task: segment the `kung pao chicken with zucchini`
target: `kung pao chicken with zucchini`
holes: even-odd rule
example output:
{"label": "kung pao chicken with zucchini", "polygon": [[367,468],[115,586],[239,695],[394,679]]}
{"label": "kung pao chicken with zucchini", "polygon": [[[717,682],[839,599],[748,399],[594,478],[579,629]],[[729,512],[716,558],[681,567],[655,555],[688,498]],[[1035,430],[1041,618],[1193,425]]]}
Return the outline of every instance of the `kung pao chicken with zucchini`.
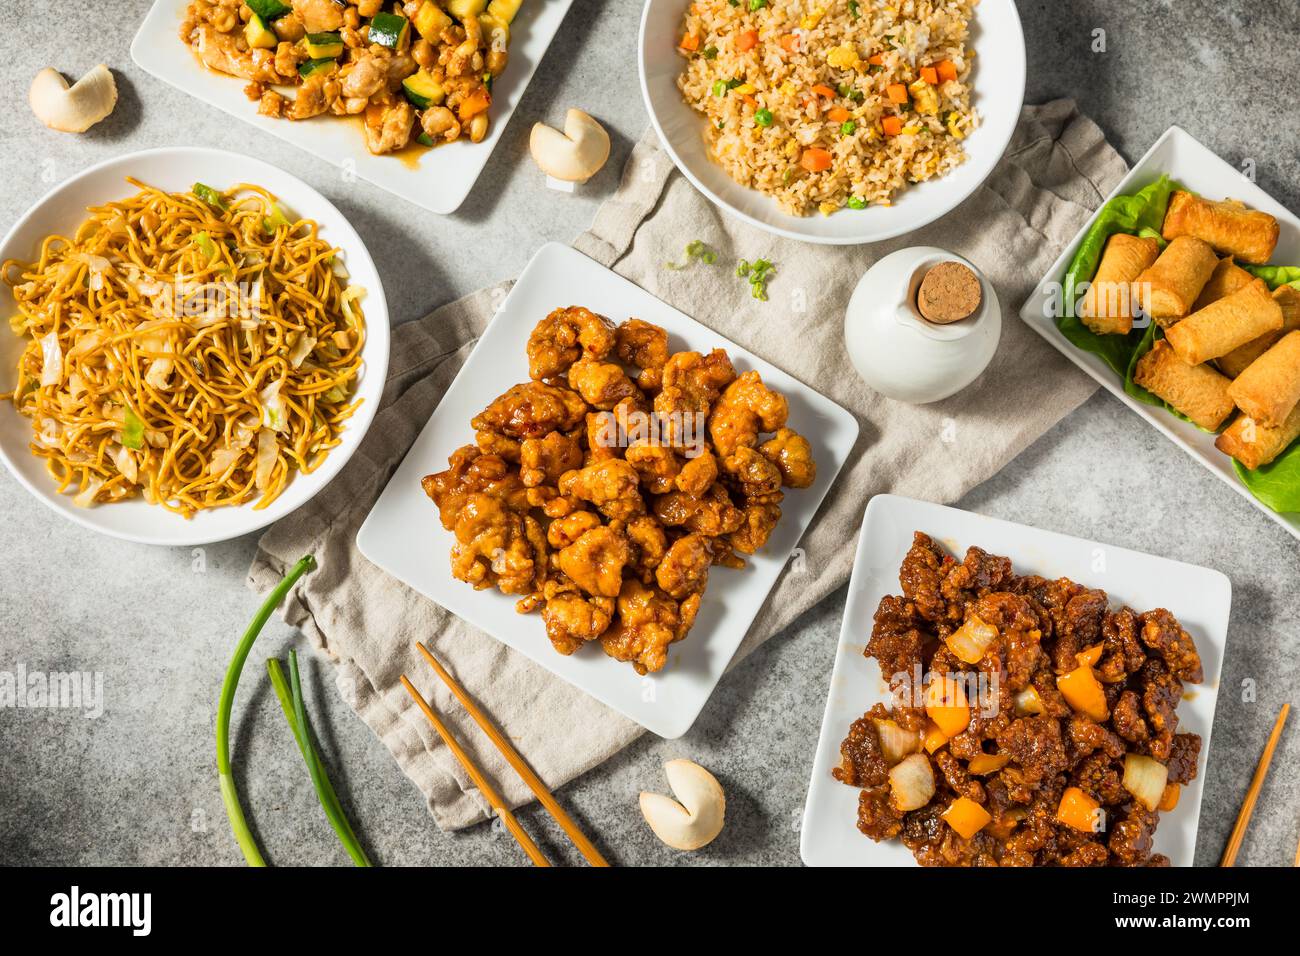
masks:
{"label": "kung pao chicken with zucchini", "polygon": [[[486,137],[493,79],[506,68],[511,24],[524,0],[274,0],[193,0],[186,12],[179,35],[209,69],[250,80],[245,92],[263,115],[299,121],[322,115],[362,116],[368,151],[377,155],[400,150],[412,141],[431,147],[466,137],[475,144]],[[297,87],[292,99],[277,88]]]}

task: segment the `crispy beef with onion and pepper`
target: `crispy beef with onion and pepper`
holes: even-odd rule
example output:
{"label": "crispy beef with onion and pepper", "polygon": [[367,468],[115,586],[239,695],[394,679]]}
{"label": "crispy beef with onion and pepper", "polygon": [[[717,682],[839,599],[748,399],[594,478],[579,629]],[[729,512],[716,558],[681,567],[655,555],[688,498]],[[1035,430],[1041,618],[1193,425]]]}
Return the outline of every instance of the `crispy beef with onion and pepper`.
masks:
{"label": "crispy beef with onion and pepper", "polygon": [[865,654],[877,660],[894,693],[893,707],[878,703],[848,729],[835,779],[860,789],[858,828],[875,841],[900,837],[923,866],[1160,866],[1170,862],[1152,849],[1160,812],[1174,809],[1182,786],[1195,778],[1201,738],[1178,730],[1176,709],[1186,684],[1203,681],[1201,662],[1192,638],[1168,610],[1112,609],[1105,592],[1067,580],[1015,575],[1010,560],[972,546],[960,562],[918,531],[900,570],[901,595],[881,600]]}

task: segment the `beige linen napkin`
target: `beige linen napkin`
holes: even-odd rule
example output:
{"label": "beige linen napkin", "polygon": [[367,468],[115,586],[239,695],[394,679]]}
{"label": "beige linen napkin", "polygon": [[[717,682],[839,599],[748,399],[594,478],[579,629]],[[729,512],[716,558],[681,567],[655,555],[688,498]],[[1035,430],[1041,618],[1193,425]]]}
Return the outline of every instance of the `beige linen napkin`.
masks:
{"label": "beige linen napkin", "polygon": [[[574,246],[856,413],[862,429],[854,451],[803,540],[804,559],[789,566],[739,649],[737,661],[847,580],[863,506],[874,493],[893,492],[950,503],[992,474],[1090,394],[1095,385],[1018,320],[1017,310],[1060,251],[1125,172],[1124,162],[1071,101],[1026,108],[1006,155],[987,182],[953,213],[920,231],[888,243],[858,248],[816,246],[780,239],[726,217],[685,181],[650,132],[634,149],[617,191]],[[314,553],[320,565],[285,602],[285,618],[306,632],[336,667],[340,690],[421,790],[439,827],[457,829],[489,816],[486,803],[407,697],[397,678],[405,671],[426,691],[458,737],[513,804],[530,800],[529,792],[411,649],[414,639],[426,640],[551,787],[557,787],[606,759],[640,734],[642,729],[380,572],[360,555],[353,544],[359,526],[490,319],[503,287],[478,292],[396,329],[384,404],[360,450],[323,493],[265,533],[249,575],[249,586],[263,592],[301,555]],[[937,245],[962,254],[981,268],[995,285],[1003,308],[1002,342],[991,366],[972,386],[943,403],[916,408],[887,400],[865,386],[849,365],[841,337],[844,308],[859,276],[880,256],[910,245]],[[767,303],[750,298],[748,283],[734,275],[735,260],[763,257],[777,264]],[[719,251],[718,264],[666,269],[690,239],[703,240]],[[519,619],[545,641],[538,618]]]}

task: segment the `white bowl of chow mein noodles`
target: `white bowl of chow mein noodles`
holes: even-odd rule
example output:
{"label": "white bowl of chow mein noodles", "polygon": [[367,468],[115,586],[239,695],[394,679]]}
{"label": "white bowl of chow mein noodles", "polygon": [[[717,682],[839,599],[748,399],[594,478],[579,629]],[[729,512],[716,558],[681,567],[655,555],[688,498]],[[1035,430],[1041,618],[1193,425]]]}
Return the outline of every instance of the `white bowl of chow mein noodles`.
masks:
{"label": "white bowl of chow mein noodles", "polygon": [[94,166],[56,187],[12,227],[0,246],[0,307],[9,328],[0,328],[0,460],[42,502],[86,528],[138,543],[194,546],[233,538],[266,526],[311,499],[342,469],[365,435],[379,404],[389,358],[389,319],[380,277],[360,237],[340,212],[311,186],[265,162],[226,151],[200,148],[162,148],[133,153]]}

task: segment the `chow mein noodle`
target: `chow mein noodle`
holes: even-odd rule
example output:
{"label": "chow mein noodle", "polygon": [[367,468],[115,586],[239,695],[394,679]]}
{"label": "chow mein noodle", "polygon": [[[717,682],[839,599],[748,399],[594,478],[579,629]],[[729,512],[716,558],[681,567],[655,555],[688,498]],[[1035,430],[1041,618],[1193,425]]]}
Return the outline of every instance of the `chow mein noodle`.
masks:
{"label": "chow mein noodle", "polygon": [[353,400],[365,334],[360,288],[347,285],[339,251],[320,239],[316,222],[292,219],[267,190],[242,183],[223,193],[198,183],[190,194],[165,192],[131,179],[138,195],[93,208],[71,239],[49,235],[34,262],[5,261],[0,270],[19,307],[10,326],[29,341],[18,363],[16,385],[6,397],[33,422],[32,453],[44,459],[61,492],[75,487],[77,505],[114,502],[137,496],[189,517],[200,510],[254,501],[260,510],[276,499],[295,471],[312,472],[339,441],[343,424],[357,407]]}

